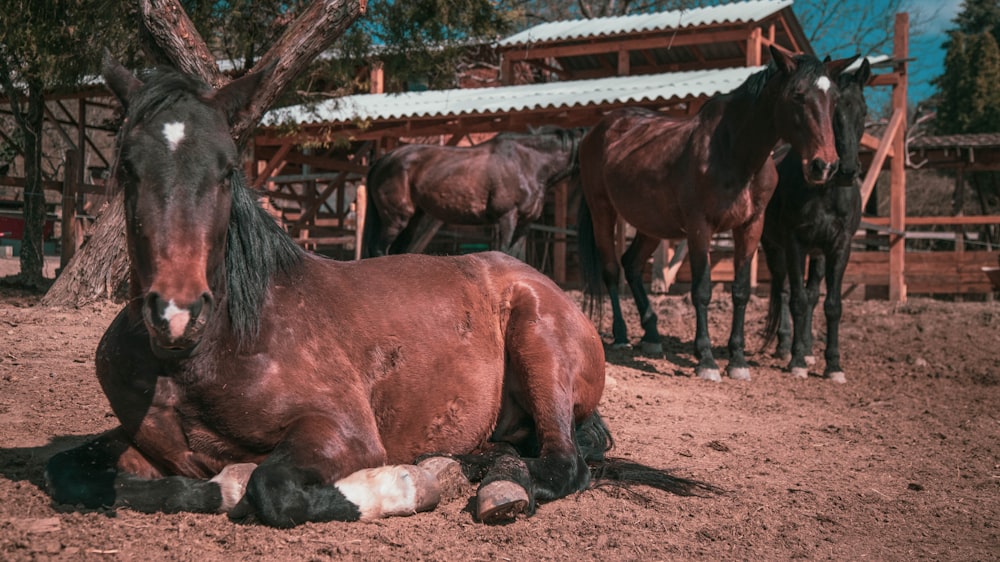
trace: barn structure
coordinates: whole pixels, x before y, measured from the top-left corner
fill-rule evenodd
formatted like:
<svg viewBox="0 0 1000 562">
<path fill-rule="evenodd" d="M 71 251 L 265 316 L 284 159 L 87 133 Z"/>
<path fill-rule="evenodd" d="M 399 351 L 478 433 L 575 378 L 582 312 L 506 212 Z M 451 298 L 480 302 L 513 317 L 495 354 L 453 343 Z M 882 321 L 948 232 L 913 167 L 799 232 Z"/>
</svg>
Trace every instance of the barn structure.
<svg viewBox="0 0 1000 562">
<path fill-rule="evenodd" d="M 470 87 L 449 90 L 395 93 L 382 93 L 382 71 L 376 63 L 370 70 L 372 93 L 270 111 L 256 137 L 248 173 L 256 187 L 265 190 L 274 212 L 302 245 L 342 258 L 351 258 L 356 242 L 358 218 L 352 207 L 371 159 L 401 143 L 475 144 L 500 131 L 519 131 L 543 125 L 589 126 L 608 110 L 623 106 L 641 106 L 679 115 L 695 113 L 710 96 L 732 90 L 767 61 L 768 45 L 794 52 L 813 53 L 792 8 L 792 0 L 753 0 L 706 8 L 540 25 L 502 40 L 495 45 L 496 71 L 479 69 Z M 889 299 L 905 300 L 907 291 L 923 293 L 990 293 L 981 265 L 996 265 L 996 252 L 962 249 L 928 260 L 905 249 L 908 229 L 925 223 L 905 216 L 905 156 L 913 151 L 944 155 L 940 167 L 954 166 L 954 146 L 906 144 L 906 88 L 908 57 L 908 17 L 897 15 L 894 52 L 878 68 L 871 85 L 892 88 L 894 111 L 880 138 L 866 134 L 867 160 L 872 165 L 862 187 L 867 199 L 874 192 L 880 170 L 887 169 L 890 208 L 887 216 L 866 216 L 866 223 L 889 251 L 855 252 L 846 283 L 886 287 Z M 54 207 L 61 210 L 63 256 L 66 260 L 80 244 L 84 225 L 99 204 L 94 198 L 103 195 L 102 179 L 112 160 L 111 117 L 115 103 L 98 84 L 48 98 L 47 127 L 63 149 L 53 153 L 60 160 L 46 184 Z M 564 184 L 551 194 L 544 223 L 535 231 L 533 263 L 562 283 L 573 282 L 573 222 L 569 212 L 572 195 Z M 685 267 L 666 250 L 659 254 L 653 277 L 684 281 Z M 1000 217 L 938 217 L 936 225 L 1000 225 Z M 965 164 L 988 162 L 1000 149 L 996 144 L 965 149 Z M 732 277 L 722 245 L 714 258 L 713 279 L 724 282 Z M 0 176 L 0 186 L 23 186 L 22 178 Z M 451 252 L 465 250 L 452 238 Z M 927 168 L 940 162 L 928 157 Z M 768 277 L 761 262 L 760 279 Z"/>
</svg>

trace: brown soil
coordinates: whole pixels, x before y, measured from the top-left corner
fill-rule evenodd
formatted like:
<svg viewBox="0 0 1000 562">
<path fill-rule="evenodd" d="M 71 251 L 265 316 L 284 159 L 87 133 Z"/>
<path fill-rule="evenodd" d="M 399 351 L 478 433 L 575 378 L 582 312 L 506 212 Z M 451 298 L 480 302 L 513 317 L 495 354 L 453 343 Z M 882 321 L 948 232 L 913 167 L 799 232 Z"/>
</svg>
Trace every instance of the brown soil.
<svg viewBox="0 0 1000 562">
<path fill-rule="evenodd" d="M 43 309 L 35 297 L 6 293 L 0 305 L 0 560 L 325 560 L 330 559 L 539 560 L 793 559 L 1000 560 L 1000 304 L 960 303 L 913 299 L 906 305 L 847 301 L 842 344 L 849 383 L 839 386 L 817 377 L 793 381 L 769 355 L 756 355 L 753 382 L 707 383 L 692 377 L 693 309 L 684 297 L 656 298 L 668 347 L 665 359 L 646 358 L 633 351 L 609 351 L 609 384 L 602 411 L 617 440 L 616 455 L 711 483 L 727 491 L 713 497 L 678 497 L 650 489 L 601 486 L 540 507 L 536 516 L 498 527 L 474 523 L 467 497 L 448 501 L 433 512 L 367 523 L 307 524 L 288 531 L 236 524 L 221 515 L 63 512 L 53 507 L 44 491 L 42 468 L 48 456 L 116 424 L 94 377 L 93 355 L 99 338 L 119 307 L 108 304 L 76 309 Z M 728 332 L 728 296 L 716 294 L 712 310 L 713 337 L 721 357 Z M 751 344 L 756 347 L 766 301 L 754 298 L 747 318 Z"/>
</svg>

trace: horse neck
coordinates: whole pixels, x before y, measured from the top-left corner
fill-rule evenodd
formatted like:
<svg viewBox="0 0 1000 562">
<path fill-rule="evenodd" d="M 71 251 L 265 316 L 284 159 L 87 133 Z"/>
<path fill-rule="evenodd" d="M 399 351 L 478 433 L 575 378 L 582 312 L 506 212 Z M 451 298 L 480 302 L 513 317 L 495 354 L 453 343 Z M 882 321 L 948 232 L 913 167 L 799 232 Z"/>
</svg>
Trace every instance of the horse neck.
<svg viewBox="0 0 1000 562">
<path fill-rule="evenodd" d="M 776 103 L 772 96 L 766 91 L 755 98 L 747 94 L 735 95 L 724 101 L 724 105 L 713 142 L 724 142 L 723 150 L 729 159 L 727 168 L 738 174 L 741 184 L 757 173 L 770 157 L 780 138 L 773 119 Z"/>
</svg>

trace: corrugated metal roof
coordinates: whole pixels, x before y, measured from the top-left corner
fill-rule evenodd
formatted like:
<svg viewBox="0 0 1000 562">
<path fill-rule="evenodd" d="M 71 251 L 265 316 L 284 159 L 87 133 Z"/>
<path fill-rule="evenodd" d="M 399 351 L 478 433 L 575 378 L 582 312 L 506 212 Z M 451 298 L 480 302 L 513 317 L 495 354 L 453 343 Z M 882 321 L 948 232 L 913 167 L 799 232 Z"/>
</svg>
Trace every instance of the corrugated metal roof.
<svg viewBox="0 0 1000 562">
<path fill-rule="evenodd" d="M 442 90 L 388 94 L 375 94 L 347 96 L 313 105 L 298 105 L 269 111 L 262 119 L 262 125 L 339 123 L 435 117 L 456 117 L 466 115 L 485 115 L 551 108 L 566 108 L 608 104 L 624 104 L 707 96 L 728 92 L 739 86 L 749 75 L 764 67 L 735 67 L 670 73 L 487 88 Z"/>
<path fill-rule="evenodd" d="M 747 23 L 760 21 L 793 4 L 792 0 L 753 0 L 701 8 L 580 20 L 567 20 L 542 24 L 505 38 L 498 43 L 502 47 L 508 47 L 557 41 L 676 29 L 726 23 Z"/>
</svg>

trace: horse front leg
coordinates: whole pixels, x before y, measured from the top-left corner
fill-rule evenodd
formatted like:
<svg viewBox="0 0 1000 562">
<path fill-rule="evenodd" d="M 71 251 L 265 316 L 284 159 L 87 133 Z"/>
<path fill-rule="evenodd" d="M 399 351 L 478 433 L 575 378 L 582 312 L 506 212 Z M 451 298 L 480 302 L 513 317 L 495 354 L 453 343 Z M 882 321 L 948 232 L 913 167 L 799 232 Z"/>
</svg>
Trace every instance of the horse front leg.
<svg viewBox="0 0 1000 562">
<path fill-rule="evenodd" d="M 750 370 L 745 354 L 745 314 L 751 291 L 751 269 L 753 262 L 752 258 L 758 247 L 763 223 L 763 215 L 759 219 L 744 228 L 734 229 L 733 236 L 735 245 L 734 262 L 734 280 L 731 288 L 733 309 L 730 336 L 728 343 L 730 358 L 727 368 L 727 373 L 730 378 L 737 380 L 751 380 Z"/>
<path fill-rule="evenodd" d="M 803 328 L 803 334 L 805 353 L 805 361 L 807 366 L 815 366 L 816 359 L 814 355 L 814 337 L 813 322 L 815 309 L 818 303 L 820 294 L 820 288 L 824 278 L 825 256 L 821 255 L 811 255 L 809 259 L 809 271 L 805 285 L 807 304 L 807 311 L 804 318 L 805 324 Z"/>
<path fill-rule="evenodd" d="M 119 427 L 81 446 L 56 454 L 46 463 L 45 476 L 51 497 L 56 504 L 83 506 L 88 509 L 125 507 L 144 512 L 196 512 L 203 513 L 224 512 L 233 507 L 242 496 L 245 483 L 246 465 L 236 465 L 211 479 L 169 475 L 133 446 L 124 431 Z M 200 464 L 192 453 L 189 464 Z"/>
<path fill-rule="evenodd" d="M 698 362 L 696 369 L 696 375 L 705 380 L 720 382 L 721 378 L 718 366 L 713 356 L 710 336 L 708 326 L 708 308 L 711 298 L 711 282 L 709 245 L 710 237 L 703 240 L 689 238 L 689 255 L 692 274 L 692 284 L 691 293 L 696 316 L 695 354 Z"/>
<path fill-rule="evenodd" d="M 440 498 L 440 489 L 433 473 L 415 465 L 385 465 L 386 453 L 380 442 L 373 417 L 364 413 L 350 417 L 307 416 L 298 419 L 288 431 L 283 441 L 253 472 L 246 486 L 246 495 L 230 513 L 232 519 L 245 519 L 252 516 L 271 527 L 287 528 L 310 521 L 351 521 L 410 514 L 435 508 Z"/>
<path fill-rule="evenodd" d="M 824 308 L 827 330 L 825 356 L 826 364 L 824 376 L 834 382 L 841 383 L 846 383 L 846 376 L 840 365 L 839 330 L 842 314 L 842 287 L 843 279 L 850 253 L 850 239 L 847 237 L 847 243 L 833 252 L 826 260 L 826 283 L 827 293 L 824 303 Z"/>
<path fill-rule="evenodd" d="M 643 275 L 644 267 L 650 257 L 660 243 L 660 239 L 651 237 L 637 232 L 633 241 L 622 257 L 622 265 L 625 277 L 633 295 L 644 331 L 644 335 L 641 341 L 641 351 L 647 355 L 663 355 L 663 350 L 661 338 L 657 328 L 658 318 L 653 310 L 644 286 Z"/>
<path fill-rule="evenodd" d="M 794 378 L 808 378 L 808 367 L 805 356 L 809 351 L 806 347 L 806 331 L 811 329 L 811 324 L 807 318 L 810 313 L 804 284 L 806 252 L 799 243 L 789 238 L 786 245 L 786 261 L 788 268 L 788 277 L 790 296 L 790 304 L 793 326 L 792 351 L 791 358 L 788 367 Z"/>
</svg>

